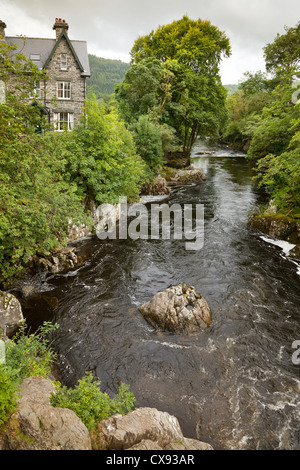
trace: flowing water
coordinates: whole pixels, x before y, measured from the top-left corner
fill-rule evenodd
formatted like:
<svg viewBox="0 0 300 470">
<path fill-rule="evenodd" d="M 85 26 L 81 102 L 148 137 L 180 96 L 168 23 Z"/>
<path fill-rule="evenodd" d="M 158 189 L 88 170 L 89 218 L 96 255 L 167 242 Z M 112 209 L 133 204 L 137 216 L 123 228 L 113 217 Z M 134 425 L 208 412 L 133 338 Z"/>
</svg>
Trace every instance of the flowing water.
<svg viewBox="0 0 300 470">
<path fill-rule="evenodd" d="M 252 171 L 244 157 L 225 147 L 209 148 L 198 141 L 193 150 L 194 164 L 205 172 L 208 181 L 198 184 L 173 184 L 169 204 L 205 204 L 205 246 L 200 251 L 186 251 L 184 240 L 111 240 L 101 241 L 96 237 L 83 240 L 75 244 L 86 260 L 73 271 L 39 278 L 41 295 L 27 307 L 28 318 L 32 323 L 50 319 L 59 323 L 60 327 L 55 334 L 53 346 L 59 355 L 61 379 L 66 385 L 72 386 L 90 369 L 100 378 L 102 390 L 114 395 L 121 381 L 129 384 L 137 399 L 137 405 L 154 407 L 177 416 L 186 437 L 193 437 L 211 443 L 215 449 L 300 449 L 300 365 L 292 364 L 293 342 L 300 339 L 299 313 L 300 297 L 299 280 L 299 267 L 287 257 L 284 250 L 246 229 L 248 213 L 262 199 L 251 181 Z M 212 325 L 201 334 L 191 337 L 155 331 L 142 317 L 136 307 L 149 300 L 159 291 L 183 282 L 193 285 L 205 297 L 211 308 L 213 317 Z"/>
</svg>

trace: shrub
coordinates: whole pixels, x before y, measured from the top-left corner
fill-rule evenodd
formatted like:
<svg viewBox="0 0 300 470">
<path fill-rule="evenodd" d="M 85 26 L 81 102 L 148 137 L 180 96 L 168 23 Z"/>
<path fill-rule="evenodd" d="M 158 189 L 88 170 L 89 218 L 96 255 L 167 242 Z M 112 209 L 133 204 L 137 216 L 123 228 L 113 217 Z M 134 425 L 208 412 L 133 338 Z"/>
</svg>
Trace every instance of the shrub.
<svg viewBox="0 0 300 470">
<path fill-rule="evenodd" d="M 119 387 L 118 392 L 112 399 L 105 393 L 100 390 L 100 386 L 101 382 L 98 380 L 94 380 L 93 376 L 91 372 L 86 372 L 85 376 L 78 381 L 78 385 L 72 389 L 61 385 L 59 381 L 56 384 L 56 392 L 52 394 L 50 402 L 53 406 L 72 409 L 86 426 L 90 430 L 98 424 L 102 420 L 116 413 L 125 414 L 131 411 L 135 404 L 135 397 L 129 390 L 129 386 L 123 383 Z"/>
<path fill-rule="evenodd" d="M 16 386 L 15 382 L 12 379 L 10 375 L 8 370 L 2 365 L 0 365 L 0 426 L 5 422 L 9 414 L 13 412 L 17 403 L 15 398 Z"/>
<path fill-rule="evenodd" d="M 49 347 L 48 335 L 58 327 L 57 323 L 53 325 L 49 322 L 45 322 L 34 334 L 26 335 L 26 323 L 24 322 L 16 336 L 6 343 L 5 363 L 0 365 L 0 426 L 4 423 L 10 413 L 12 413 L 17 403 L 16 394 L 19 383 L 25 378 L 31 376 L 39 376 L 47 378 L 50 372 L 53 363 L 55 359 L 55 354 Z"/>
<path fill-rule="evenodd" d="M 57 324 L 52 325 L 50 322 L 44 322 L 42 326 L 33 334 L 26 334 L 26 324 L 24 322 L 16 336 L 12 340 L 7 343 L 6 352 L 6 362 L 5 367 L 10 373 L 11 378 L 17 383 L 21 382 L 25 377 L 34 376 L 39 376 L 47 378 L 51 370 L 52 365 L 56 357 L 56 355 L 49 346 L 48 335 L 53 331 L 58 328 Z"/>
</svg>

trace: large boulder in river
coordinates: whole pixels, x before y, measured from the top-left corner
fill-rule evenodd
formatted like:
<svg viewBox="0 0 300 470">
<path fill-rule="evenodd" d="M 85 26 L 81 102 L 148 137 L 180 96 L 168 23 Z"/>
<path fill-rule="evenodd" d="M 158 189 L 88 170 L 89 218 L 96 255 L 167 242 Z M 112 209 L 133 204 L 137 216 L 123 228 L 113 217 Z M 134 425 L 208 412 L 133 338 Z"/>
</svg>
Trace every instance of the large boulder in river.
<svg viewBox="0 0 300 470">
<path fill-rule="evenodd" d="M 0 340 L 2 336 L 6 336 L 10 337 L 16 332 L 18 328 L 24 320 L 21 304 L 15 296 L 11 294 L 6 292 L 0 291 Z"/>
<path fill-rule="evenodd" d="M 212 318 L 211 311 L 204 297 L 191 286 L 184 284 L 170 287 L 163 291 L 158 293 L 148 302 L 138 307 L 139 310 L 147 321 L 156 329 L 164 330 L 176 333 L 193 334 L 198 333 L 202 330 L 210 325 Z"/>
<path fill-rule="evenodd" d="M 91 441 L 89 433 L 86 427 L 72 410 L 65 408 L 56 408 L 51 406 L 50 401 L 50 394 L 55 391 L 54 386 L 51 381 L 40 377 L 28 377 L 22 383 L 20 389 L 20 398 L 16 410 L 2 429 L 0 439 L 0 450 L 91 450 Z"/>
</svg>

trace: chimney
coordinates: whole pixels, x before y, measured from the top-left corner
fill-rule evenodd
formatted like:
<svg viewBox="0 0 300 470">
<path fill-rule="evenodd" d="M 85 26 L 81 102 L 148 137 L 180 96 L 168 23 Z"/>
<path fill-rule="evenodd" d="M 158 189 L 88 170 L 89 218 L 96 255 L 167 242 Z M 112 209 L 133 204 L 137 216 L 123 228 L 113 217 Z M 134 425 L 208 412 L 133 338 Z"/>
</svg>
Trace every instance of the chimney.
<svg viewBox="0 0 300 470">
<path fill-rule="evenodd" d="M 66 23 L 65 19 L 57 18 L 56 17 L 55 22 L 53 28 L 56 32 L 56 40 L 58 39 L 63 30 L 68 34 L 68 30 L 69 26 L 68 23 Z"/>
<path fill-rule="evenodd" d="M 0 19 L 0 34 L 1 38 L 0 39 L 4 39 L 5 37 L 5 32 L 6 24 L 2 21 Z"/>
</svg>

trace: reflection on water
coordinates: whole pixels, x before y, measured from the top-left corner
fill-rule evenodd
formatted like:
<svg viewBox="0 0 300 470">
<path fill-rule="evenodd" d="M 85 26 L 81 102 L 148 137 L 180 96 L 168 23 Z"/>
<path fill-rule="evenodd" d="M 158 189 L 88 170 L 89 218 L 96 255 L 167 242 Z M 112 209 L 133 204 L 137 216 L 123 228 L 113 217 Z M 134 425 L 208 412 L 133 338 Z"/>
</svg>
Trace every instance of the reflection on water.
<svg viewBox="0 0 300 470">
<path fill-rule="evenodd" d="M 172 185 L 170 203 L 205 204 L 205 244 L 202 250 L 195 252 L 185 251 L 184 240 L 114 240 L 102 242 L 95 238 L 76 243 L 82 253 L 88 253 L 87 261 L 72 273 L 47 276 L 41 289 L 58 300 L 52 308 L 43 304 L 43 314 L 61 324 L 54 338 L 54 346 L 60 356 L 62 380 L 71 387 L 87 370 L 91 370 L 100 378 L 103 390 L 113 394 L 121 381 L 131 384 L 131 388 L 137 398 L 137 405 L 155 407 L 177 416 L 185 435 L 211 443 L 217 449 L 300 449 L 299 416 L 300 367 L 292 364 L 292 342 L 300 338 L 299 317 L 299 278 L 296 265 L 286 258 L 278 246 L 269 244 L 246 229 L 247 214 L 259 199 L 251 181 L 251 169 L 243 157 L 226 148 L 208 148 L 198 141 L 193 153 L 208 152 L 213 154 L 197 156 L 193 163 L 207 174 L 207 182 L 198 184 Z M 182 282 L 190 283 L 204 295 L 213 312 L 213 321 L 211 327 L 195 338 L 154 331 L 135 308 L 164 288 Z M 40 307 L 41 301 L 36 303 L 31 311 L 32 320 Z"/>
</svg>

